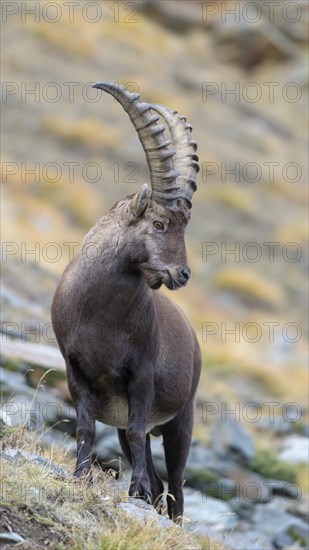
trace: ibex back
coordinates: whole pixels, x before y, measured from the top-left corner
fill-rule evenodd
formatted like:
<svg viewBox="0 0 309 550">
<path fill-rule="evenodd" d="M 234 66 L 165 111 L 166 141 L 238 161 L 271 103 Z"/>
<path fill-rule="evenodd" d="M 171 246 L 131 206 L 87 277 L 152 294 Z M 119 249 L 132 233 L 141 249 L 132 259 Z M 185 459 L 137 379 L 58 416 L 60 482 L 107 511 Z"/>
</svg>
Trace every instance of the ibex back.
<svg viewBox="0 0 309 550">
<path fill-rule="evenodd" d="M 194 399 L 200 373 L 200 351 L 196 336 L 187 319 L 178 306 L 157 290 L 163 284 L 172 291 L 186 285 L 190 276 L 183 233 L 190 217 L 191 199 L 196 187 L 195 181 L 198 168 L 195 143 L 191 138 L 191 126 L 176 112 L 164 106 L 141 103 L 137 93 L 129 93 L 124 87 L 109 83 L 98 83 L 93 86 L 113 95 L 121 104 L 133 122 L 145 151 L 150 172 L 151 189 L 145 183 L 138 192 L 119 201 L 86 235 L 81 252 L 67 267 L 58 284 L 52 306 L 52 322 L 59 346 L 66 362 L 68 383 L 77 413 L 77 459 L 75 476 L 90 475 L 92 449 L 95 435 L 95 420 L 117 427 L 121 446 L 133 469 L 129 494 L 141 496 L 159 507 L 164 486 L 153 465 L 150 446 L 150 433 L 163 436 L 168 478 L 168 510 L 170 518 L 177 520 L 183 515 L 183 474 L 191 441 L 194 411 Z M 166 141 L 163 134 L 165 126 L 157 123 L 161 117 L 171 133 L 171 140 Z"/>
</svg>

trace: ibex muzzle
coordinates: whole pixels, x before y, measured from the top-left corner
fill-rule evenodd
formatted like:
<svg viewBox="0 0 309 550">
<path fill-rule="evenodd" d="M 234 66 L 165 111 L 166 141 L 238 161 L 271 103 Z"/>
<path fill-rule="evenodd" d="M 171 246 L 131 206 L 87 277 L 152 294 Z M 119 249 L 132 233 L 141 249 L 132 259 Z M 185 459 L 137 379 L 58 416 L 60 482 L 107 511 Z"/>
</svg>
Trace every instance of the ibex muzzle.
<svg viewBox="0 0 309 550">
<path fill-rule="evenodd" d="M 191 138 L 191 126 L 175 111 L 160 105 L 150 105 L 141 102 L 138 94 L 129 92 L 122 86 L 109 83 L 98 83 L 93 86 L 111 94 L 120 102 L 134 124 L 145 152 L 150 172 L 151 188 L 145 183 L 138 192 L 118 202 L 86 235 L 81 252 L 67 267 L 58 284 L 52 306 L 53 327 L 62 353 L 66 361 L 68 384 L 77 411 L 77 451 L 76 476 L 86 475 L 90 472 L 92 450 L 95 434 L 95 420 L 117 427 L 121 446 L 132 467 L 132 476 L 129 494 L 143 497 L 159 507 L 164 487 L 153 465 L 150 446 L 150 432 L 163 435 L 168 481 L 168 510 L 170 518 L 177 520 L 183 515 L 183 475 L 192 435 L 195 394 L 200 374 L 201 357 L 196 335 L 180 308 L 156 290 L 163 284 L 172 291 L 186 285 L 190 276 L 184 240 L 185 229 L 190 217 L 191 200 L 196 187 L 195 181 L 198 168 L 195 143 Z M 96 245 L 96 256 L 90 258 L 84 252 L 91 243 Z M 161 118 L 167 126 L 171 137 L 167 142 L 164 136 L 165 125 L 157 123 Z"/>
</svg>

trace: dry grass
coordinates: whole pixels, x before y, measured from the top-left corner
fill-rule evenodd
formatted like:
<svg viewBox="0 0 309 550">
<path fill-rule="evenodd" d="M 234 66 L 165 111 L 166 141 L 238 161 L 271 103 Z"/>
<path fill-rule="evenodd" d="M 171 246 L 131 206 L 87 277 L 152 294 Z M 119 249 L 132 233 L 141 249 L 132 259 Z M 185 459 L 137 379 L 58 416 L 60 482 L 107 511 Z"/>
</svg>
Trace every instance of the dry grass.
<svg viewBox="0 0 309 550">
<path fill-rule="evenodd" d="M 3 185 L 3 189 L 9 189 L 10 195 L 14 197 L 16 205 L 18 202 L 18 198 L 21 192 L 28 191 L 24 196 L 24 201 L 34 202 L 34 208 L 38 208 L 39 211 L 48 209 L 48 205 L 58 204 L 58 209 L 66 214 L 68 221 L 73 221 L 76 226 L 76 233 L 84 228 L 89 229 L 93 224 L 108 208 L 102 196 L 102 181 L 99 179 L 93 183 L 88 183 L 82 179 L 82 173 L 76 175 L 75 172 L 73 181 L 69 181 L 69 171 L 64 170 L 62 164 L 58 164 L 59 168 L 63 171 L 57 175 L 57 181 L 53 180 L 56 175 L 56 171 L 52 176 L 43 170 L 39 171 L 40 181 L 38 182 L 31 180 L 31 176 L 26 177 L 25 182 L 22 181 L 22 172 L 20 168 L 17 172 L 7 176 L 6 181 Z M 3 175 L 0 168 L 0 180 Z M 39 207 L 37 201 L 42 201 Z M 56 209 L 53 208 L 56 217 Z"/>
<path fill-rule="evenodd" d="M 38 465 L 27 459 L 20 465 L 17 461 L 9 462 L 1 460 L 1 481 L 3 489 L 0 504 L 15 512 L 17 516 L 23 515 L 25 523 L 30 519 L 35 525 L 39 524 L 49 529 L 52 547 L 59 550 L 65 549 L 110 550 L 154 550 L 191 550 L 202 548 L 194 536 L 184 532 L 180 527 L 173 526 L 169 529 L 164 529 L 157 524 L 156 520 L 139 520 L 127 517 L 123 511 L 116 506 L 122 497 L 115 489 L 114 479 L 97 469 L 94 478 L 94 483 L 91 488 L 82 480 L 75 481 L 72 477 L 62 478 L 54 474 L 48 466 Z M 5 428 L 2 434 L 2 447 L 14 447 L 52 460 L 54 464 L 65 465 L 68 472 L 73 472 L 73 462 L 63 449 L 56 447 L 42 449 L 39 439 L 35 433 L 27 431 L 23 425 L 15 428 Z M 215 541 L 208 541 L 209 545 L 202 547 L 224 550 L 223 546 Z M 37 548 L 35 540 L 31 542 L 33 548 Z M 63 539 L 63 544 L 58 542 Z"/>
<path fill-rule="evenodd" d="M 57 23 L 57 32 L 55 32 L 54 25 L 47 22 L 41 23 L 39 25 L 34 23 L 27 23 L 31 26 L 33 34 L 50 46 L 60 51 L 62 55 L 65 53 L 75 55 L 84 58 L 88 58 L 91 54 L 93 50 L 92 44 L 88 37 L 85 36 L 85 33 L 81 34 L 75 26 L 74 27 L 65 21 L 62 21 Z"/>
<path fill-rule="evenodd" d="M 209 539 L 209 537 L 200 537 L 199 541 L 201 545 L 201 550 L 228 550 L 228 547 L 219 542 L 212 539 Z"/>
<path fill-rule="evenodd" d="M 276 308 L 281 304 L 284 299 L 284 295 L 280 286 L 264 279 L 255 272 L 239 268 L 223 268 L 216 276 L 214 282 L 216 288 L 220 290 L 231 292 L 241 298 L 242 300 L 250 305 L 260 305 L 264 307 Z"/>
<path fill-rule="evenodd" d="M 78 121 L 66 121 L 62 118 L 58 118 L 54 116 L 50 116 L 43 118 L 41 123 L 42 129 L 57 138 L 59 138 L 70 144 L 78 144 L 89 148 L 93 151 L 97 151 L 99 152 L 104 148 L 110 149 L 115 147 L 120 140 L 120 137 L 118 132 L 110 127 L 106 128 L 102 122 L 96 119 L 84 118 Z"/>
<path fill-rule="evenodd" d="M 59 274 L 65 267 L 69 260 L 68 247 L 62 245 L 65 242 L 74 243 L 76 242 L 81 243 L 85 232 L 71 223 L 66 214 L 65 210 L 56 209 L 51 205 L 37 197 L 28 194 L 24 194 L 22 203 L 16 199 L 20 193 L 20 183 L 19 188 L 11 189 L 9 194 L 3 187 L 2 192 L 3 213 L 5 211 L 3 227 L 3 241 L 14 242 L 18 248 L 14 258 L 21 259 L 24 253 L 23 250 L 37 250 L 37 257 L 34 256 L 30 257 L 32 261 L 37 261 L 47 266 L 49 270 Z M 44 254 L 44 248 L 50 243 L 56 243 L 61 249 L 57 261 L 49 261 L 47 257 L 48 253 Z M 18 216 L 19 222 L 19 227 L 13 222 L 14 216 Z"/>
<path fill-rule="evenodd" d="M 308 201 L 308 188 L 307 186 L 297 182 L 293 184 L 282 180 L 268 184 L 267 188 L 267 192 L 274 194 L 278 194 L 278 195 L 287 199 L 292 202 L 301 205 L 305 205 Z"/>
<path fill-rule="evenodd" d="M 308 495 L 309 491 L 309 477 L 308 468 L 307 464 L 300 464 L 296 467 L 298 468 L 297 475 L 297 481 L 299 486 L 301 487 L 303 494 L 307 493 Z"/>
<path fill-rule="evenodd" d="M 308 220 L 304 218 L 305 219 L 301 219 L 296 223 L 282 226 L 275 232 L 274 237 L 274 241 L 278 241 L 283 244 L 292 243 L 297 243 L 300 249 L 300 243 L 306 245 L 308 242 L 308 234 L 309 236 L 308 227 Z M 295 257 L 297 251 L 295 248 L 294 253 Z M 290 252 L 292 258 L 292 249 Z"/>
<path fill-rule="evenodd" d="M 254 202 L 247 192 L 232 185 L 217 187 L 210 189 L 208 195 L 210 200 L 213 200 L 236 210 L 241 214 L 246 214 L 251 215 L 255 213 L 255 207 Z"/>
</svg>

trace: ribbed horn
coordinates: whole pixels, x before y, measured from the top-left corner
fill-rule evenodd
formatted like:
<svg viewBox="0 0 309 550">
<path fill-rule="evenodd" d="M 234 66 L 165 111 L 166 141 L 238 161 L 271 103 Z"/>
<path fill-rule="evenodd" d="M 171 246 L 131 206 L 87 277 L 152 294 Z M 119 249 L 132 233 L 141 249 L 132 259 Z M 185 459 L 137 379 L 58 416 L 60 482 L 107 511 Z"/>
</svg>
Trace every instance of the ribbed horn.
<svg viewBox="0 0 309 550">
<path fill-rule="evenodd" d="M 175 169 L 173 161 L 173 157 L 177 152 L 168 148 L 172 142 L 164 138 L 165 125 L 157 124 L 160 117 L 151 113 L 149 104 L 140 101 L 140 94 L 135 92 L 131 93 L 123 86 L 115 83 L 101 82 L 93 84 L 94 88 L 100 89 L 112 95 L 122 106 L 129 116 L 137 132 L 142 145 L 145 152 L 150 173 L 150 179 L 153 195 L 153 200 L 162 204 L 171 204 L 182 196 L 178 187 L 177 178 L 180 174 Z"/>
<path fill-rule="evenodd" d="M 186 118 L 182 116 L 176 111 L 164 106 L 156 104 L 151 104 L 150 108 L 156 111 L 165 121 L 169 129 L 172 140 L 172 147 L 176 150 L 176 154 L 173 160 L 175 170 L 180 174 L 177 178 L 177 185 L 180 189 L 181 195 L 188 202 L 190 209 L 192 205 L 191 201 L 193 194 L 196 190 L 196 177 L 199 170 L 198 157 L 195 153 L 197 149 L 197 143 L 191 138 L 192 126 L 186 122 Z"/>
</svg>

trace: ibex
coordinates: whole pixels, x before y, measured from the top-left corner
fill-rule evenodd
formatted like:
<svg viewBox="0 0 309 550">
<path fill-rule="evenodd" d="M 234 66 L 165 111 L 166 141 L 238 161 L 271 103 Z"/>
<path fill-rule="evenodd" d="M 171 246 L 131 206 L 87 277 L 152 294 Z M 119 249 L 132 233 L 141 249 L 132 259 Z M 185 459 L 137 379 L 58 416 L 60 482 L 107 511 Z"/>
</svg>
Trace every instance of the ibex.
<svg viewBox="0 0 309 550">
<path fill-rule="evenodd" d="M 85 237 L 81 251 L 67 266 L 58 284 L 52 304 L 52 322 L 59 346 L 66 363 L 68 384 L 77 412 L 77 459 L 75 476 L 90 475 L 96 420 L 117 428 L 121 447 L 132 467 L 129 495 L 141 497 L 154 504 L 160 503 L 164 486 L 153 465 L 150 444 L 150 434 L 163 435 L 168 481 L 167 505 L 170 518 L 178 522 L 183 514 L 183 474 L 191 442 L 194 410 L 194 400 L 200 373 L 201 358 L 197 338 L 186 317 L 179 307 L 157 290 L 163 284 L 172 291 L 186 285 L 190 276 L 183 233 L 190 217 L 191 199 L 196 187 L 196 177 L 199 167 L 196 152 L 197 145 L 191 138 L 192 127 L 175 111 L 161 105 L 141 103 L 139 94 L 130 92 L 118 84 L 100 82 L 92 85 L 114 96 L 128 114 L 135 127 L 145 152 L 150 173 L 151 188 L 145 183 L 138 192 L 119 201 L 96 224 Z M 166 126 L 157 123 L 161 117 L 166 124 L 172 139 L 167 141 L 163 134 Z"/>
</svg>

